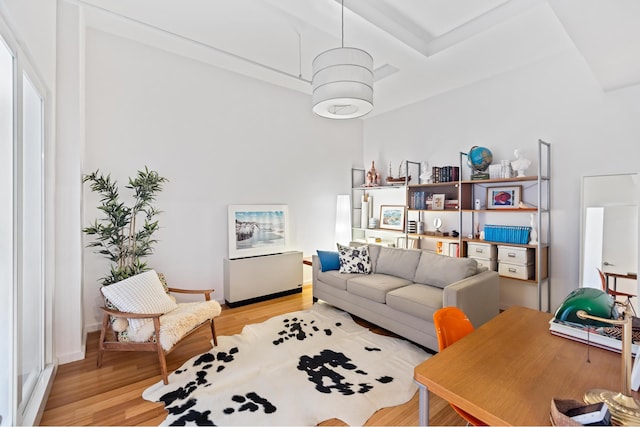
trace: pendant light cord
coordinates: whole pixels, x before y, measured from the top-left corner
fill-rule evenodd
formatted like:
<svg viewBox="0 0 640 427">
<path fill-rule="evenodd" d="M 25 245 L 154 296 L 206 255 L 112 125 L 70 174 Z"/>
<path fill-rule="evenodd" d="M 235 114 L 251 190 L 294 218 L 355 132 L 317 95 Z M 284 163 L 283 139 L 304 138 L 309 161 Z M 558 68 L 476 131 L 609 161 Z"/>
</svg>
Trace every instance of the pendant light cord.
<svg viewBox="0 0 640 427">
<path fill-rule="evenodd" d="M 342 0 L 341 5 L 342 3 L 342 13 L 341 18 L 342 22 L 341 33 L 341 47 L 344 48 L 344 0 Z"/>
</svg>

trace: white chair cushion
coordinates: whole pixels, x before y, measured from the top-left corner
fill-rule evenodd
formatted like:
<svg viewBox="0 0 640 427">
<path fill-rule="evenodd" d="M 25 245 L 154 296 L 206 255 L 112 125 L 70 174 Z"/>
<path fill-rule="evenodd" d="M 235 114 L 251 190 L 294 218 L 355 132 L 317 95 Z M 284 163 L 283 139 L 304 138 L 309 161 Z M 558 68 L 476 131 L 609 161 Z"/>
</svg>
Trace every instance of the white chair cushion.
<svg viewBox="0 0 640 427">
<path fill-rule="evenodd" d="M 159 313 L 166 313 L 176 309 L 177 305 L 169 296 L 165 291 L 161 282 L 157 274 L 153 269 L 128 278 L 116 283 L 101 288 L 102 293 L 118 310 L 133 313 L 144 313 L 148 314 Z M 151 319 L 129 319 L 129 332 L 134 334 L 146 324 L 152 323 Z"/>
<path fill-rule="evenodd" d="M 180 303 L 176 309 L 160 317 L 160 344 L 165 351 L 169 350 L 186 334 L 204 322 L 217 316 L 221 313 L 221 306 L 216 300 L 202 302 Z M 145 342 L 149 340 L 154 332 L 153 324 L 147 324 L 135 332 L 128 331 L 128 337 L 131 341 L 138 342 Z"/>
</svg>

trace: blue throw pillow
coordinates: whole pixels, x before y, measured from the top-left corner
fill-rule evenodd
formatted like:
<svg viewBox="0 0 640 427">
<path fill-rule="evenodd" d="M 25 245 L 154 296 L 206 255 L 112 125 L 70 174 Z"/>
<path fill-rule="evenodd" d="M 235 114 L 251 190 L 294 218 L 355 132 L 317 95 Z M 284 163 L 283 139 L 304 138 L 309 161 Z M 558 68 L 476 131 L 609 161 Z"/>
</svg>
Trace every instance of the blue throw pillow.
<svg viewBox="0 0 640 427">
<path fill-rule="evenodd" d="M 324 272 L 331 270 L 340 270 L 340 265 L 339 256 L 338 252 L 332 251 L 325 251 L 317 250 L 317 252 L 320 262 L 321 271 Z"/>
</svg>

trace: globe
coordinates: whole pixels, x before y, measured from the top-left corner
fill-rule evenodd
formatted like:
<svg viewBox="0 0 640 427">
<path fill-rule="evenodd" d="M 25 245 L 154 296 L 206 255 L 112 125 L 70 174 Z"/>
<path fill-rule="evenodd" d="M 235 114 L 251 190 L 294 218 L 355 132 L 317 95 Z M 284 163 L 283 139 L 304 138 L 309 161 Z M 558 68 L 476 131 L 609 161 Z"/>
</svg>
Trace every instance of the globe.
<svg viewBox="0 0 640 427">
<path fill-rule="evenodd" d="M 488 148 L 476 146 L 473 146 L 469 151 L 467 158 L 468 165 L 474 170 L 478 172 L 482 172 L 486 171 L 489 166 L 492 162 L 493 158 L 492 153 Z"/>
</svg>

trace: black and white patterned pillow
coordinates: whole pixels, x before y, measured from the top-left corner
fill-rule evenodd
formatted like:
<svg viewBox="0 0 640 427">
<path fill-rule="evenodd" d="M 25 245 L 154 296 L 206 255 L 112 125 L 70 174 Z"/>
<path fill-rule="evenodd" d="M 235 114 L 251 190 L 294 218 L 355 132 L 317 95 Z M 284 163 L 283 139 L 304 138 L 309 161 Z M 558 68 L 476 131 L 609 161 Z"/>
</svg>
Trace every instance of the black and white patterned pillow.
<svg viewBox="0 0 640 427">
<path fill-rule="evenodd" d="M 338 249 L 340 265 L 339 273 L 346 273 L 371 274 L 371 259 L 369 253 L 368 246 L 366 245 L 358 247 L 351 247 L 342 245 L 338 243 L 337 245 Z"/>
</svg>

